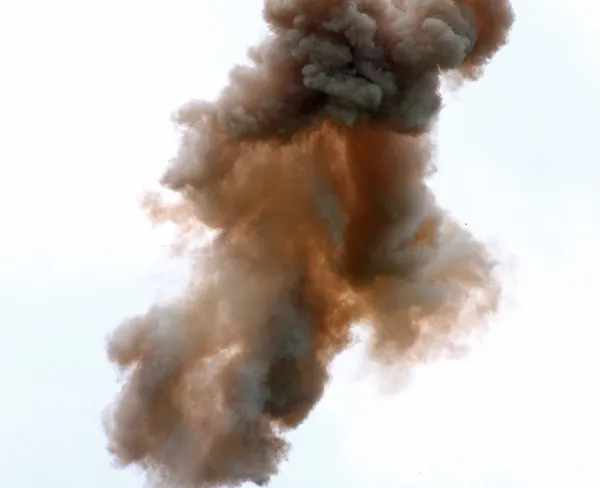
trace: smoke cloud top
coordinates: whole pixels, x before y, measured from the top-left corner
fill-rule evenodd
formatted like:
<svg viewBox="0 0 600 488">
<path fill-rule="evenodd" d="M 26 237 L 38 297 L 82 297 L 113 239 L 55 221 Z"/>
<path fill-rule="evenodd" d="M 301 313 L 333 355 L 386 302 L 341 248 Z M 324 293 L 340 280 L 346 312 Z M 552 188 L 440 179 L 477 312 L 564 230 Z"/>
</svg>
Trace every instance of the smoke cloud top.
<svg viewBox="0 0 600 488">
<path fill-rule="evenodd" d="M 430 129 L 441 107 L 440 82 L 443 77 L 473 81 L 505 41 L 514 17 L 508 0 L 265 0 L 263 13 L 272 35 L 250 51 L 251 65 L 235 67 L 217 102 L 191 101 L 175 116 L 183 136 L 179 151 L 161 179 L 164 186 L 181 196 L 175 204 L 150 195 L 145 203 L 155 222 L 175 222 L 185 236 L 193 241 L 202 226 L 215 230 L 215 238 L 192 251 L 193 278 L 181 296 L 170 304 L 153 306 L 144 315 L 124 321 L 108 340 L 108 356 L 123 372 L 123 388 L 105 421 L 111 452 L 122 465 L 136 464 L 145 471 L 152 486 L 179 487 L 237 486 L 246 481 L 268 482 L 290 449 L 284 434 L 304 421 L 325 391 L 330 361 L 350 345 L 357 322 L 367 331 L 368 358 L 381 365 L 404 368 L 462 348 L 469 333 L 496 310 L 500 288 L 495 276 L 495 260 L 467 229 L 440 208 L 426 183 L 432 172 Z"/>
</svg>

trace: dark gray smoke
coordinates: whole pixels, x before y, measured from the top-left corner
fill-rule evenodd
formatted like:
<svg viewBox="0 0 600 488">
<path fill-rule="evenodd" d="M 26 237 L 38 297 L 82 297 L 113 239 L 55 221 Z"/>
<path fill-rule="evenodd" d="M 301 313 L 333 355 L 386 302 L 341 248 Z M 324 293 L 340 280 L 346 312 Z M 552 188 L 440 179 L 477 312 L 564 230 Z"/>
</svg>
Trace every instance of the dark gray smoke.
<svg viewBox="0 0 600 488">
<path fill-rule="evenodd" d="M 155 221 L 174 221 L 189 240 L 202 225 L 217 232 L 208 245 L 193 250 L 194 277 L 183 295 L 169 306 L 153 306 L 146 314 L 123 322 L 108 343 L 109 358 L 125 372 L 124 387 L 106 422 L 111 451 L 121 463 L 142 466 L 152 485 L 171 487 L 237 486 L 247 480 L 263 483 L 275 475 L 289 448 L 283 434 L 303 422 L 322 395 L 328 380 L 328 364 L 350 344 L 353 323 L 368 323 L 370 358 L 385 365 L 408 366 L 460 348 L 469 332 L 496 309 L 500 289 L 494 271 L 496 264 L 482 244 L 440 208 L 425 181 L 432 171 L 429 130 L 441 106 L 440 79 L 475 79 L 505 41 L 514 16 L 507 0 L 265 0 L 264 15 L 273 35 L 250 51 L 252 66 L 233 68 L 229 83 L 216 103 L 192 101 L 176 115 L 184 137 L 178 153 L 161 181 L 182 198 L 174 205 L 149 196 L 147 205 Z"/>
</svg>

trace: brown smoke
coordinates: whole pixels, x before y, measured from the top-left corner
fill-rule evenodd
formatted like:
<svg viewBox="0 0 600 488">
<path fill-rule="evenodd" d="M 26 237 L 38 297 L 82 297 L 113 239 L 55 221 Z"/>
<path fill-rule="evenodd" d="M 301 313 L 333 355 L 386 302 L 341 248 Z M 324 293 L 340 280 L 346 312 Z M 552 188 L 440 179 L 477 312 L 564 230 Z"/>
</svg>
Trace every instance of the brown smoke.
<svg viewBox="0 0 600 488">
<path fill-rule="evenodd" d="M 497 307 L 499 288 L 494 272 L 496 264 L 483 246 L 438 206 L 425 180 L 432 172 L 429 130 L 441 106 L 440 81 L 443 76 L 473 80 L 505 41 L 514 17 L 508 0 L 265 0 L 264 15 L 273 35 L 249 52 L 253 65 L 233 68 L 229 84 L 215 103 L 192 101 L 175 118 L 184 133 L 179 151 L 161 182 L 181 196 L 178 204 L 167 204 L 154 197 L 148 199 L 150 214 L 157 222 L 174 221 L 189 239 L 204 226 L 217 231 L 213 240 L 193 252 L 194 277 L 181 298 L 168 306 L 154 306 L 144 315 L 123 322 L 107 343 L 110 359 L 124 371 L 124 387 L 106 422 L 111 452 L 123 465 L 136 464 L 145 470 L 152 485 L 172 487 L 237 486 L 248 480 L 261 484 L 273 476 L 289 450 L 283 434 L 303 422 L 325 391 L 330 361 L 350 344 L 353 324 L 362 323 L 369 332 L 368 352 L 373 361 L 392 366 L 409 366 L 461 348 L 469 332 Z"/>
</svg>

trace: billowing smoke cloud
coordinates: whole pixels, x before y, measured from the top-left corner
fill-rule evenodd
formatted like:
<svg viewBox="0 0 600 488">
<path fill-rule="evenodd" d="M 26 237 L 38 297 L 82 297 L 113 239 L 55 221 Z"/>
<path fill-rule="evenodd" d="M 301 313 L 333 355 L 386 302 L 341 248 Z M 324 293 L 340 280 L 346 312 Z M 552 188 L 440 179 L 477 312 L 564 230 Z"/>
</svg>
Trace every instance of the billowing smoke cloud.
<svg viewBox="0 0 600 488">
<path fill-rule="evenodd" d="M 494 261 L 484 246 L 440 208 L 425 181 L 432 171 L 429 130 L 441 106 L 440 78 L 475 79 L 505 40 L 514 17 L 508 0 L 265 0 L 264 15 L 273 35 L 249 52 L 253 64 L 231 70 L 230 81 L 215 103 L 192 101 L 175 117 L 184 134 L 179 152 L 162 177 L 162 184 L 180 195 L 179 203 L 169 205 L 154 197 L 147 200 L 152 219 L 175 222 L 189 238 L 201 225 L 216 231 L 210 243 L 193 251 L 194 276 L 182 297 L 169 305 L 153 306 L 145 315 L 127 320 L 117 328 L 108 343 L 109 356 L 125 373 L 123 389 L 106 422 L 111 452 L 123 465 L 136 464 L 145 470 L 152 485 L 172 487 L 237 486 L 246 481 L 262 484 L 275 475 L 289 448 L 283 434 L 303 423 L 325 390 L 330 361 L 351 343 L 353 327 L 358 323 L 368 330 L 367 354 L 375 363 L 403 368 L 461 348 L 469 332 L 496 309 L 499 292 Z"/>
</svg>

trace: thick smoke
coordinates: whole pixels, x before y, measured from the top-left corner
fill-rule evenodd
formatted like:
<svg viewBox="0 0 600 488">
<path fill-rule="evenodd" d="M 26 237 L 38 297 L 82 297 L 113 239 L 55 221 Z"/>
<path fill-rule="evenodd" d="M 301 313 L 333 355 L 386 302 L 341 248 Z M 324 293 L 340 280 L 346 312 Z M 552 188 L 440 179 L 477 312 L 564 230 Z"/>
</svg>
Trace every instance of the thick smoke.
<svg viewBox="0 0 600 488">
<path fill-rule="evenodd" d="M 351 343 L 353 328 L 359 322 L 368 330 L 367 354 L 377 363 L 401 368 L 461 349 L 469 332 L 496 309 L 499 291 L 493 259 L 479 241 L 440 208 L 425 181 L 432 172 L 430 129 L 441 106 L 440 78 L 474 79 L 505 41 L 514 17 L 508 0 L 265 0 L 264 15 L 273 35 L 249 52 L 253 64 L 232 69 L 230 81 L 215 103 L 192 101 L 175 117 L 184 134 L 179 152 L 162 177 L 163 186 L 180 194 L 180 203 L 167 204 L 154 197 L 147 202 L 153 220 L 175 222 L 189 239 L 203 226 L 215 230 L 215 237 L 193 253 L 194 276 L 182 297 L 167 306 L 153 306 L 145 315 L 124 321 L 108 341 L 108 356 L 125 373 L 123 389 L 106 422 L 111 452 L 123 465 L 136 464 L 145 470 L 152 485 L 172 487 L 238 486 L 247 480 L 262 484 L 275 475 L 289 448 L 283 436 L 305 420 L 322 395 L 328 380 L 328 364 Z"/>
</svg>

